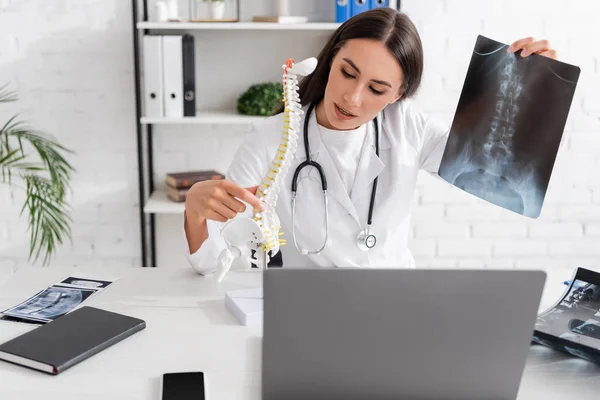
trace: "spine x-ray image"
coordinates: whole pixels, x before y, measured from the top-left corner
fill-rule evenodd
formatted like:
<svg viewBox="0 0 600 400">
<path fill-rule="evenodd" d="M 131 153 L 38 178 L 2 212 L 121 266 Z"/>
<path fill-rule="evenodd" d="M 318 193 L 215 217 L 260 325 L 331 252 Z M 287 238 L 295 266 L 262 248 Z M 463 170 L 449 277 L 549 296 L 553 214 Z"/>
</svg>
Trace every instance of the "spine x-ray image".
<svg viewBox="0 0 600 400">
<path fill-rule="evenodd" d="M 580 72 L 578 67 L 534 54 L 524 58 L 519 53 L 507 53 L 508 46 L 479 35 L 473 53 L 439 170 L 439 176 L 460 189 L 496 205 L 532 218 L 539 217 Z"/>
<path fill-rule="evenodd" d="M 1 312 L 0 320 L 7 320 L 16 322 L 37 323 L 48 323 L 70 312 L 81 305 L 86 299 L 110 286 L 114 281 L 84 278 L 74 276 L 70 276 L 58 283 L 48 287 L 18 305 Z"/>
<path fill-rule="evenodd" d="M 18 318 L 31 319 L 43 322 L 49 322 L 63 315 L 72 310 L 95 292 L 93 290 L 89 290 L 58 286 L 54 285 L 37 294 L 23 303 L 11 309 L 3 312 L 7 315 Z"/>
</svg>

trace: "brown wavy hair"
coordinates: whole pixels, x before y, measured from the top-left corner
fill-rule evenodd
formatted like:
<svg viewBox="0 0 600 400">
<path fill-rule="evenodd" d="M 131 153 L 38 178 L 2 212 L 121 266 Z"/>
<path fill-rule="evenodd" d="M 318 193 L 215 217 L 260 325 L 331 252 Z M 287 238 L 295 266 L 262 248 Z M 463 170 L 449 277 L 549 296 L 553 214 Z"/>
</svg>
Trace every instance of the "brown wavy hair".
<svg viewBox="0 0 600 400">
<path fill-rule="evenodd" d="M 401 90 L 404 99 L 413 96 L 420 85 L 423 69 L 423 51 L 420 37 L 415 26 L 408 16 L 391 8 L 385 7 L 367 11 L 353 17 L 342 24 L 332 35 L 317 57 L 318 64 L 314 72 L 299 83 L 299 94 L 302 104 L 317 103 L 323 99 L 332 61 L 339 50 L 348 40 L 361 38 L 377 40 L 383 43 L 396 58 L 404 74 L 404 80 Z M 275 111 L 274 115 L 282 112 L 284 108 L 283 102 Z"/>
</svg>

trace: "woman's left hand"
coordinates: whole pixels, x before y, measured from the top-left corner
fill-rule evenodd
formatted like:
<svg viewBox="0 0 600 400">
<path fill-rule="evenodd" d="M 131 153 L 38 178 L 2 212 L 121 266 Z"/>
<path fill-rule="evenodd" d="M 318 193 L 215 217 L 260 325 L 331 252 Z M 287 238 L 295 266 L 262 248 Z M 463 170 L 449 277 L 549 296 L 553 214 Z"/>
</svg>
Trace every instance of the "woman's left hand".
<svg viewBox="0 0 600 400">
<path fill-rule="evenodd" d="M 548 40 L 541 40 L 537 41 L 532 37 L 528 37 L 516 41 L 510 45 L 507 51 L 513 53 L 517 51 L 522 50 L 520 55 L 523 57 L 527 57 L 531 54 L 536 54 L 550 58 L 555 60 L 559 59 L 556 50 L 552 48 Z"/>
</svg>

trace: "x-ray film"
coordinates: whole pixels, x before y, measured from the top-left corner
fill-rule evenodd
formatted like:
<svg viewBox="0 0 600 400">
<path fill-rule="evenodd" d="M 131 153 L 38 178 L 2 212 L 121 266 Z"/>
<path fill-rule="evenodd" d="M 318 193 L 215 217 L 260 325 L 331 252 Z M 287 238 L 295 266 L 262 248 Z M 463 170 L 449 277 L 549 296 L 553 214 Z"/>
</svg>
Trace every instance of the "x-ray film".
<svg viewBox="0 0 600 400">
<path fill-rule="evenodd" d="M 96 292 L 93 290 L 79 289 L 54 285 L 47 288 L 19 305 L 3 312 L 8 316 L 27 320 L 33 320 L 45 323 L 53 320 L 71 311 L 81 304 L 86 299 Z"/>
<path fill-rule="evenodd" d="M 535 342 L 600 364 L 600 274 L 594 271 L 579 267 L 575 272 L 570 286 L 557 303 L 547 310 L 539 314 L 535 326 L 533 340 Z"/>
<path fill-rule="evenodd" d="M 541 210 L 580 72 L 578 67 L 534 54 L 523 58 L 519 53 L 507 53 L 508 45 L 490 39 L 480 35 L 477 39 L 439 170 L 439 176 L 455 186 L 488 202 L 531 218 L 538 218 Z"/>
<path fill-rule="evenodd" d="M 113 280 L 95 279 L 74 276 L 70 276 L 58 283 L 48 287 L 16 306 L 2 312 L 2 319 L 19 322 L 40 323 L 45 323 L 50 322 L 72 311 L 79 306 L 89 297 L 101 291 L 113 283 Z"/>
</svg>

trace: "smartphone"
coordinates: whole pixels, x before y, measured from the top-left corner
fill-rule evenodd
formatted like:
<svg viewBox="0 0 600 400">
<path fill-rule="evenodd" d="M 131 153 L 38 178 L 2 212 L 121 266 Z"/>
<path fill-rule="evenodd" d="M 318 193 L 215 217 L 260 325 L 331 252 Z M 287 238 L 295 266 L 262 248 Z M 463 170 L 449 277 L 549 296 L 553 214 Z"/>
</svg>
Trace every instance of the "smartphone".
<svg viewBox="0 0 600 400">
<path fill-rule="evenodd" d="M 175 373 L 163 373 L 161 395 L 161 400 L 206 400 L 205 395 L 205 387 L 204 372 L 179 372 Z"/>
</svg>

